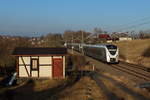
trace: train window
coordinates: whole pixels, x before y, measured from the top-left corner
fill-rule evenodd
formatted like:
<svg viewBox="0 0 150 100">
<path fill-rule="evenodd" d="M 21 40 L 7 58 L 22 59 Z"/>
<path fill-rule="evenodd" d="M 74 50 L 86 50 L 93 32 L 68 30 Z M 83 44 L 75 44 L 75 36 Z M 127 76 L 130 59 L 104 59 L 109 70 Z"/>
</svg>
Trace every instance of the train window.
<svg viewBox="0 0 150 100">
<path fill-rule="evenodd" d="M 98 55 L 102 55 L 100 54 L 102 53 L 101 48 L 97 48 L 96 52 Z"/>
<path fill-rule="evenodd" d="M 113 45 L 108 45 L 106 46 L 108 50 L 110 53 L 110 54 L 115 55 L 116 54 L 117 46 Z"/>
<path fill-rule="evenodd" d="M 116 53 L 116 51 L 110 51 L 109 50 L 110 54 L 115 55 Z"/>
<path fill-rule="evenodd" d="M 113 45 L 107 45 L 107 47 L 106 45 L 107 49 L 117 49 L 117 46 Z"/>
</svg>

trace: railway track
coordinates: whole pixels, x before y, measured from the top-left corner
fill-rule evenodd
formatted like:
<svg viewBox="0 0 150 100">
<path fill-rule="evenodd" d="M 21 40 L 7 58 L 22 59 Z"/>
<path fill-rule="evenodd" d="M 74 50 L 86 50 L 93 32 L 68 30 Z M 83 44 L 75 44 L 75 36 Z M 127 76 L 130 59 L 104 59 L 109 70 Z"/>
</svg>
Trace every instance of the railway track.
<svg viewBox="0 0 150 100">
<path fill-rule="evenodd" d="M 121 64 L 128 65 L 131 67 L 132 67 L 143 70 L 149 72 L 150 72 L 150 68 L 145 67 L 141 65 L 138 65 L 125 62 L 120 62 Z"/>
<path fill-rule="evenodd" d="M 150 68 L 145 67 L 140 65 L 130 64 L 132 63 L 122 62 L 122 61 L 118 64 L 105 64 L 96 59 L 86 56 L 89 62 L 90 61 L 92 62 L 96 64 L 94 65 L 98 67 L 95 69 L 99 72 L 101 72 L 101 70 L 110 71 L 113 69 L 111 68 L 118 70 L 120 72 L 127 73 L 125 74 L 129 75 L 134 77 L 130 79 L 132 80 L 134 78 L 137 78 L 135 79 L 134 80 L 134 81 L 136 80 L 137 83 L 138 81 L 138 83 L 150 81 Z M 105 69 L 105 65 L 109 67 L 107 67 Z M 75 52 L 75 53 L 80 54 L 80 53 Z M 102 66 L 101 68 L 97 66 Z M 115 73 L 114 71 L 113 73 Z"/>
<path fill-rule="evenodd" d="M 99 73 L 95 72 L 95 73 L 90 74 L 90 77 L 96 82 L 99 87 L 103 92 L 103 93 L 107 98 L 107 100 L 127 100 L 125 99 L 130 100 L 127 96 L 126 98 L 127 95 L 128 94 L 128 95 L 132 96 L 133 100 L 150 100 L 150 99 L 140 94 L 139 93 L 132 90 L 124 85 L 120 82 L 119 82 L 114 79 Z M 104 84 L 103 79 L 105 79 L 109 81 L 113 84 L 115 84 L 113 85 L 119 88 L 117 89 L 122 89 L 120 90 L 124 91 L 124 93 L 128 93 L 125 95 L 120 95 L 116 92 L 109 89 L 105 83 Z"/>
<path fill-rule="evenodd" d="M 141 78 L 145 80 L 146 81 L 150 81 L 150 74 L 149 70 L 145 67 L 140 66 L 132 64 L 122 62 L 119 64 L 110 64 L 108 65 L 118 70 L 126 73 L 136 77 L 139 78 Z"/>
<path fill-rule="evenodd" d="M 140 66 L 124 62 L 120 62 L 119 64 L 108 64 L 100 62 L 100 61 L 87 56 L 85 56 L 86 58 L 86 60 L 90 61 L 95 64 L 95 71 L 97 72 L 87 73 L 87 76 L 90 76 L 96 83 L 103 95 L 106 96 L 107 100 L 131 100 L 127 97 L 123 95 L 119 95 L 116 91 L 114 91 L 109 88 L 109 84 L 105 83 L 107 82 L 111 82 L 114 86 L 115 87 L 121 91 L 125 94 L 128 95 L 135 100 L 149 100 L 149 98 L 147 98 L 131 89 L 127 87 L 123 84 L 122 83 L 117 81 L 117 80 L 110 78 L 112 77 L 107 77 L 103 76 L 101 72 L 108 72 L 115 75 L 122 75 L 126 77 L 126 76 L 131 78 L 128 79 L 131 80 L 137 83 L 137 84 L 143 82 L 150 81 L 150 74 L 149 69 L 143 66 Z M 112 70 L 115 69 L 117 70 Z"/>
</svg>

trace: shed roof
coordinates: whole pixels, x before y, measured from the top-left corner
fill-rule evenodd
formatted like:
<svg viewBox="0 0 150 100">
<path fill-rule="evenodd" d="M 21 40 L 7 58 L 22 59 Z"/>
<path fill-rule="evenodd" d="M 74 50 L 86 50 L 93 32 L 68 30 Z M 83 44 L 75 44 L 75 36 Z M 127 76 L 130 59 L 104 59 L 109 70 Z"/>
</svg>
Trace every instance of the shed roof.
<svg viewBox="0 0 150 100">
<path fill-rule="evenodd" d="M 18 47 L 16 48 L 15 48 L 12 54 L 13 55 L 17 55 L 15 56 L 22 55 L 66 55 L 67 53 L 67 48 L 30 48 Z"/>
</svg>

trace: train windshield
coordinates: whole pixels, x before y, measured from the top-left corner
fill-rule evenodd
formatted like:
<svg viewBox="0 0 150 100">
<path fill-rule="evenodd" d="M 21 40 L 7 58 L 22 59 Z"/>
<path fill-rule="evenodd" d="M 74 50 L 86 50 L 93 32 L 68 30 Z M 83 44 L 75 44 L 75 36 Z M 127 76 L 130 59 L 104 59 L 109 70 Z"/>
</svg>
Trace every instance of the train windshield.
<svg viewBox="0 0 150 100">
<path fill-rule="evenodd" d="M 117 46 L 113 45 L 108 45 L 106 46 L 108 50 L 110 53 L 110 54 L 115 55 L 115 54 L 117 50 Z"/>
</svg>

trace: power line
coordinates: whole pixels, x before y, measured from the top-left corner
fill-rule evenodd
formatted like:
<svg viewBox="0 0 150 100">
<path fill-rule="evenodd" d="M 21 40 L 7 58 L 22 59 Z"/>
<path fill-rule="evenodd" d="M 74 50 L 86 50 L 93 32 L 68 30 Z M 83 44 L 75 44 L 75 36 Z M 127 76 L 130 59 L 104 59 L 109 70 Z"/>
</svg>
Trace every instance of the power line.
<svg viewBox="0 0 150 100">
<path fill-rule="evenodd" d="M 150 17 L 146 17 L 138 20 L 136 20 L 131 22 L 127 24 L 123 24 L 116 27 L 121 27 L 121 28 L 117 30 L 120 31 L 121 31 L 125 29 L 132 28 L 133 27 L 134 28 L 136 26 L 140 26 L 146 24 L 148 22 L 146 21 L 147 19 L 149 23 Z M 145 21 L 147 22 L 142 22 Z M 138 23 L 141 22 L 143 23 Z M 135 24 L 136 23 L 138 24 Z"/>
<path fill-rule="evenodd" d="M 135 20 L 126 24 L 118 25 L 120 26 L 124 26 L 130 24 L 137 23 L 138 20 L 138 22 L 148 20 L 150 19 L 150 17 L 146 17 L 144 18 Z"/>
<path fill-rule="evenodd" d="M 150 24 L 150 21 L 148 21 L 141 23 L 132 25 L 121 29 L 120 31 L 121 31 L 134 28 L 138 27 L 143 25 Z"/>
</svg>

